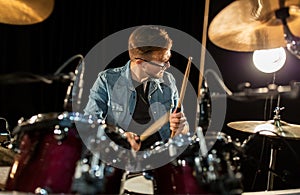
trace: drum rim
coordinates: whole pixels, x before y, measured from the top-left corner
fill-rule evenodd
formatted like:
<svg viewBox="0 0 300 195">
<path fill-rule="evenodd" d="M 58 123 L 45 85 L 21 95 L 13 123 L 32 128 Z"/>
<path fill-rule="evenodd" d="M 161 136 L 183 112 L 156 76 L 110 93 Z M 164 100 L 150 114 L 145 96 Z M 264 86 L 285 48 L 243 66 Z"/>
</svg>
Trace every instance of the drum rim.
<svg viewBox="0 0 300 195">
<path fill-rule="evenodd" d="M 39 123 L 44 121 L 59 120 L 60 120 L 72 117 L 70 116 L 76 117 L 89 119 L 93 121 L 95 121 L 99 120 L 95 117 L 90 115 L 85 115 L 79 112 L 51 112 L 47 113 L 41 113 L 31 116 L 30 118 L 19 123 L 18 126 L 24 126 L 31 125 L 35 123 Z M 74 121 L 83 121 L 76 119 L 74 119 Z M 61 117 L 63 118 L 60 118 Z"/>
<path fill-rule="evenodd" d="M 58 112 L 50 112 L 48 113 L 40 113 L 32 116 L 28 119 L 18 124 L 18 126 L 22 126 L 31 125 L 35 123 L 40 123 L 38 122 L 53 120 L 58 119 L 56 118 L 60 115 L 59 114 Z"/>
<path fill-rule="evenodd" d="M 17 134 L 22 131 L 28 131 L 39 128 L 43 128 L 46 126 L 53 126 L 62 123 L 65 119 L 72 121 L 76 124 L 79 123 L 83 123 L 92 125 L 93 124 L 97 124 L 97 125 L 101 124 L 101 121 L 94 116 L 90 115 L 85 115 L 79 112 L 70 112 L 64 111 L 66 112 L 58 112 L 40 113 L 32 116 L 28 119 L 17 123 L 19 124 L 14 128 L 13 133 L 13 135 Z"/>
</svg>

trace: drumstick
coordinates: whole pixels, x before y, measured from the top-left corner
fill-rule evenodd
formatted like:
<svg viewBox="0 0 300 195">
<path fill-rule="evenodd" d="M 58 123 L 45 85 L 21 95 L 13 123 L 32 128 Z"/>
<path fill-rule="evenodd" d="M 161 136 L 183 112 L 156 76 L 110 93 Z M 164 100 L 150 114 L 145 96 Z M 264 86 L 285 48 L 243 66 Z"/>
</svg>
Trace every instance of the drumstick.
<svg viewBox="0 0 300 195">
<path fill-rule="evenodd" d="M 140 139 L 142 141 L 143 141 L 156 132 L 165 124 L 169 121 L 169 115 L 171 115 L 167 112 L 166 114 L 161 117 L 156 121 L 141 134 Z M 192 57 L 189 57 L 189 61 L 188 62 L 187 67 L 182 85 L 180 96 L 176 110 L 180 112 L 181 106 L 184 96 L 189 74 L 190 70 L 191 63 Z M 174 136 L 173 134 L 172 138 Z"/>
<path fill-rule="evenodd" d="M 142 141 L 143 141 L 149 137 L 149 136 L 153 134 L 158 130 L 165 124 L 169 121 L 169 112 L 168 112 L 165 114 L 157 120 L 141 134 L 140 139 Z"/>
<path fill-rule="evenodd" d="M 184 77 L 182 84 L 181 90 L 178 103 L 177 107 L 174 112 L 178 113 L 179 112 L 181 111 L 181 105 L 183 101 L 185 94 L 187 84 L 190 71 L 191 64 L 192 58 L 193 57 L 189 57 L 188 60 L 188 62 Z M 171 138 L 173 138 L 175 134 L 175 131 L 172 131 Z"/>
</svg>

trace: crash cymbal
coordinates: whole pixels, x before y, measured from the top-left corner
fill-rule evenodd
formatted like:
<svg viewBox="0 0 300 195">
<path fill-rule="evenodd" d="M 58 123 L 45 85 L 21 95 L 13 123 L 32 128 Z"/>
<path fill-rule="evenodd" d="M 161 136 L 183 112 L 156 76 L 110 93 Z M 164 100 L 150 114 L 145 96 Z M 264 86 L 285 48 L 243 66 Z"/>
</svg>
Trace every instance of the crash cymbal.
<svg viewBox="0 0 300 195">
<path fill-rule="evenodd" d="M 51 13 L 53 9 L 54 5 L 54 0 L 0 0 L 0 21 L 1 23 L 17 25 L 25 25 L 38 23 L 46 19 Z"/>
<path fill-rule="evenodd" d="M 228 127 L 244 132 L 251 133 L 255 133 L 259 132 L 259 134 L 272 136 L 276 136 L 276 134 L 277 134 L 283 137 L 294 139 L 300 139 L 300 125 L 290 124 L 286 122 L 282 121 L 280 121 L 281 126 L 280 124 L 281 129 L 274 124 L 274 120 L 270 120 L 268 121 L 243 121 L 231 122 L 227 124 Z"/>
<path fill-rule="evenodd" d="M 286 46 L 284 35 L 283 26 L 281 20 L 277 19 L 274 12 L 280 8 L 278 0 L 239 0 L 231 3 L 215 16 L 209 26 L 208 33 L 209 38 L 216 46 L 229 50 L 246 52 L 263 49 L 268 49 Z M 300 36 L 300 0 L 284 0 L 284 6 L 289 8 L 290 17 L 287 18 L 287 24 L 294 36 Z"/>
</svg>

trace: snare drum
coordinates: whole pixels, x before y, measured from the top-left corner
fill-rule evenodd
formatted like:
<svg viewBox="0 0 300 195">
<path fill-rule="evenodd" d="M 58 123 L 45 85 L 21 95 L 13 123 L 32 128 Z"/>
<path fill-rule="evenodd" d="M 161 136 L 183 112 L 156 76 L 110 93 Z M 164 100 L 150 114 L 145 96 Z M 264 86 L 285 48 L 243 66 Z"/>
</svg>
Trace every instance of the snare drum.
<svg viewBox="0 0 300 195">
<path fill-rule="evenodd" d="M 71 113 L 66 112 L 62 113 L 54 113 L 40 114 L 33 116 L 28 121 L 20 121 L 18 125 L 13 131 L 13 145 L 15 145 L 15 150 L 19 153 L 15 155 L 14 162 L 10 171 L 6 186 L 6 190 L 41 193 L 41 192 L 45 191 L 49 193 L 68 193 L 70 190 L 76 166 L 76 162 L 80 159 L 82 151 L 82 142 L 77 131 L 77 123 L 82 128 L 87 130 L 92 129 L 97 127 L 96 122 L 90 118 L 85 117 L 79 113 Z"/>
</svg>

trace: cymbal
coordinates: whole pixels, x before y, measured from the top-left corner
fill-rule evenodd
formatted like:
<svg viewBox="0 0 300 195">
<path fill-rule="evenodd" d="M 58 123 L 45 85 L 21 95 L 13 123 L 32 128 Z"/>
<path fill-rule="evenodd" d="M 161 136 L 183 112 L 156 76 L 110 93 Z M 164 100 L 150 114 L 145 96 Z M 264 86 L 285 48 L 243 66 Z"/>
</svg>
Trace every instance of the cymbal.
<svg viewBox="0 0 300 195">
<path fill-rule="evenodd" d="M 283 26 L 281 20 L 277 19 L 275 15 L 275 11 L 280 8 L 278 1 L 270 0 L 239 0 L 231 3 L 215 16 L 209 26 L 208 33 L 209 39 L 218 47 L 229 50 L 247 52 L 256 50 L 276 48 L 286 46 L 284 35 Z M 289 8 L 290 17 L 287 18 L 287 24 L 293 35 L 300 36 L 300 0 L 285 0 L 285 6 Z"/>
<path fill-rule="evenodd" d="M 46 19 L 52 13 L 54 6 L 54 0 L 0 0 L 0 21 L 1 23 L 17 25 L 25 25 L 38 23 Z"/>
<path fill-rule="evenodd" d="M 281 126 L 281 129 L 274 124 L 274 120 L 270 120 L 268 121 L 243 121 L 231 122 L 226 125 L 229 127 L 243 132 L 252 133 L 258 133 L 263 135 L 274 136 L 277 134 L 283 137 L 287 138 L 296 139 L 300 139 L 300 125 L 290 124 L 284 121 L 280 121 Z"/>
</svg>

